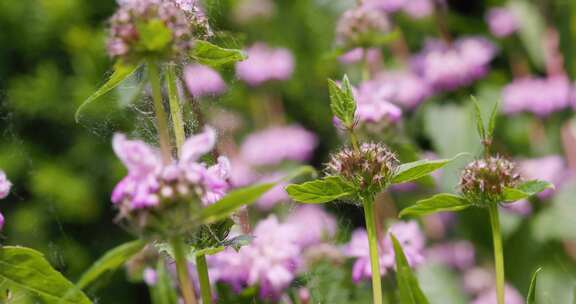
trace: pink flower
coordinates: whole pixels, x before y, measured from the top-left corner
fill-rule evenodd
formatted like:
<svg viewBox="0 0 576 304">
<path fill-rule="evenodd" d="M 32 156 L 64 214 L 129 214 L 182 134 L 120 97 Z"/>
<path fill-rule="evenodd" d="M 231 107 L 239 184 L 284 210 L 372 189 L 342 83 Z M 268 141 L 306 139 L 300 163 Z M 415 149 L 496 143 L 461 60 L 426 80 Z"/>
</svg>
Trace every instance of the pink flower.
<svg viewBox="0 0 576 304">
<path fill-rule="evenodd" d="M 295 209 L 286 220 L 286 223 L 295 227 L 295 236 L 297 243 L 303 247 L 308 247 L 320 243 L 324 237 L 332 237 L 336 232 L 336 219 L 321 208 L 321 207 L 313 205 L 302 205 L 295 208 Z"/>
<path fill-rule="evenodd" d="M 541 78 L 532 77 L 516 79 L 502 90 L 503 107 L 503 112 L 510 115 L 522 112 L 530 112 L 541 117 L 546 117 L 552 113 L 566 108 L 570 106 L 574 100 L 573 87 L 567 78 L 563 76 L 553 76 L 555 77 Z"/>
<path fill-rule="evenodd" d="M 422 51 L 413 58 L 413 68 L 416 73 L 426 81 L 436 90 L 452 90 L 460 87 L 469 85 L 486 74 L 489 67 L 489 63 L 495 55 L 496 49 L 493 44 L 484 38 L 480 37 L 466 37 L 457 40 L 450 46 L 443 42 L 438 40 L 430 40 Z"/>
<path fill-rule="evenodd" d="M 472 267 L 475 263 L 475 252 L 473 244 L 468 241 L 457 241 L 453 242 L 448 242 L 433 246 L 426 250 L 426 260 L 438 262 L 455 268 L 460 270 L 464 270 Z"/>
<path fill-rule="evenodd" d="M 258 166 L 269 165 L 274 165 L 284 161 L 306 161 L 311 157 L 314 150 L 317 145 L 317 139 L 314 134 L 297 125 L 283 126 L 273 127 L 248 135 L 242 144 L 240 150 L 240 154 L 241 158 L 250 164 Z"/>
<path fill-rule="evenodd" d="M 371 8 L 374 8 L 382 10 L 387 13 L 393 13 L 402 11 L 406 13 L 410 16 L 414 18 L 422 18 L 430 15 L 433 11 L 433 2 L 430 0 L 368 0 L 365 5 Z"/>
<path fill-rule="evenodd" d="M 149 286 L 153 286 L 156 285 L 157 281 L 157 274 L 155 270 L 151 268 L 145 268 L 143 272 L 143 279 L 145 283 Z"/>
<path fill-rule="evenodd" d="M 377 80 L 373 80 L 362 83 L 356 93 L 357 107 L 356 116 L 361 122 L 372 123 L 378 123 L 384 121 L 392 123 L 398 122 L 400 119 L 403 111 L 398 107 L 390 102 L 396 89 L 385 83 Z"/>
<path fill-rule="evenodd" d="M 218 72 L 209 67 L 198 64 L 189 65 L 184 68 L 184 78 L 187 89 L 194 97 L 198 97 L 221 94 L 222 92 L 226 90 L 226 85 Z"/>
<path fill-rule="evenodd" d="M 287 49 L 281 48 L 271 48 L 263 43 L 256 43 L 247 50 L 248 59 L 240 62 L 236 64 L 236 76 L 251 86 L 259 86 L 266 82 L 275 80 L 280 81 L 286 80 L 290 78 L 293 72 L 294 66 L 294 61 L 292 55 Z"/>
<path fill-rule="evenodd" d="M 494 36 L 502 38 L 510 35 L 514 33 L 518 30 L 520 26 L 519 21 L 513 11 L 507 8 L 501 7 L 490 9 L 486 16 L 486 20 L 489 26 L 491 32 Z"/>
<path fill-rule="evenodd" d="M 115 134 L 113 141 L 114 151 L 128 169 L 128 175 L 118 183 L 112 194 L 112 203 L 121 204 L 129 210 L 145 208 L 158 206 L 164 200 L 172 200 L 185 198 L 195 194 L 205 204 L 212 204 L 224 196 L 229 187 L 230 167 L 229 161 L 224 157 L 218 158 L 217 164 L 210 166 L 198 161 L 200 157 L 213 149 L 216 139 L 215 131 L 211 128 L 207 127 L 204 132 L 188 138 L 182 146 L 181 157 L 179 161 L 164 165 L 156 149 L 139 140 L 127 140 L 123 134 Z"/>
<path fill-rule="evenodd" d="M 0 199 L 3 199 L 7 197 L 9 193 L 12 186 L 11 182 L 8 180 L 4 171 L 0 170 Z"/>
<path fill-rule="evenodd" d="M 496 290 L 497 289 L 493 288 L 480 294 L 470 303 L 474 304 L 497 304 L 497 295 Z M 525 304 L 523 297 L 516 289 L 509 285 L 505 285 L 505 304 Z"/>
<path fill-rule="evenodd" d="M 393 234 L 398 240 L 403 249 L 409 264 L 413 267 L 420 265 L 424 260 L 424 254 L 425 238 L 416 221 L 409 222 L 398 222 L 392 225 L 389 229 L 379 251 L 380 259 L 380 270 L 382 276 L 386 275 L 389 270 L 393 270 L 395 266 L 395 256 L 391 239 L 389 234 Z M 343 249 L 346 256 L 356 258 L 353 267 L 352 274 L 352 278 L 356 283 L 364 279 L 369 279 L 372 275 L 370 263 L 369 249 L 367 233 L 364 229 L 358 229 L 353 232 L 351 242 Z"/>
<path fill-rule="evenodd" d="M 375 48 L 366 49 L 362 48 L 355 48 L 337 58 L 339 61 L 345 64 L 351 64 L 359 62 L 363 60 L 365 55 L 367 56 L 367 60 L 369 64 L 374 64 L 379 61 L 381 57 L 379 49 Z"/>
</svg>

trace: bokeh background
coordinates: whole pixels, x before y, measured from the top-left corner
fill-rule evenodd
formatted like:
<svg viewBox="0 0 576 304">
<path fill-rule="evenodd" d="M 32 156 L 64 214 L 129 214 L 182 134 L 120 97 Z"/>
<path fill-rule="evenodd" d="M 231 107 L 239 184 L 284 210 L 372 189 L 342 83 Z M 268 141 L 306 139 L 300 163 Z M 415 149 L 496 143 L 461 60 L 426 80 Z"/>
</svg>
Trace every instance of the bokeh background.
<svg viewBox="0 0 576 304">
<path fill-rule="evenodd" d="M 1 242 L 32 247 L 45 253 L 55 267 L 74 279 L 106 250 L 133 238 L 113 222 L 115 214 L 109 199 L 111 190 L 125 172 L 111 150 L 110 139 L 114 132 L 121 131 L 148 137 L 154 129 L 133 97 L 139 85 L 128 82 L 88 107 L 79 123 L 74 122 L 74 110 L 110 75 L 112 63 L 105 51 L 106 21 L 118 5 L 112 0 L 2 0 L 0 7 L 0 164 L 15 185 L 13 193 L 0 207 L 7 220 Z M 289 122 L 296 122 L 317 135 L 319 144 L 310 163 L 320 169 L 330 153 L 342 143 L 332 122 L 326 84 L 326 78 L 339 78 L 346 71 L 356 84 L 362 74 L 357 67 L 340 64 L 335 46 L 335 24 L 344 10 L 355 5 L 351 0 L 208 0 L 205 5 L 212 27 L 226 32 L 225 39 L 230 45 L 248 46 L 257 41 L 289 49 L 294 56 L 295 72 L 289 80 L 253 90 L 236 79 L 233 68 L 225 69 L 223 75 L 229 84 L 229 91 L 219 99 L 206 100 L 203 106 L 210 113 L 223 108 L 234 113 L 241 126 L 233 139 L 239 142 L 244 136 L 261 125 L 253 118 L 271 115 L 266 107 L 254 108 L 249 100 L 271 95 L 282 108 L 282 118 Z M 400 127 L 388 127 L 373 138 L 396 141 L 407 151 L 431 151 L 440 157 L 450 157 L 459 152 L 479 153 L 480 145 L 474 127 L 470 95 L 475 95 L 486 115 L 501 97 L 503 87 L 513 80 L 512 60 L 525 57 L 525 67 L 534 75 L 546 75 L 546 55 L 543 42 L 549 28 L 556 29 L 565 72 L 573 80 L 576 72 L 576 2 L 568 0 L 519 1 L 523 27 L 517 37 L 504 40 L 491 36 L 484 17 L 491 7 L 504 5 L 505 1 L 448 1 L 448 13 L 443 19 L 452 37 L 483 35 L 499 48 L 487 74 L 480 80 L 458 89 L 434 94 L 415 109 L 404 113 Z M 526 293 L 531 273 L 539 266 L 544 267 L 539 284 L 539 297 L 547 303 L 569 303 L 576 285 L 576 184 L 568 175 L 552 196 L 532 202 L 531 214 L 503 212 L 507 279 L 520 291 Z M 576 170 L 575 155 L 576 122 L 573 109 L 566 107 L 543 117 L 530 112 L 499 116 L 495 141 L 496 151 L 511 158 L 524 159 L 556 155 L 563 160 L 563 170 Z M 470 240 L 475 246 L 478 263 L 492 259 L 487 215 L 475 210 L 461 213 L 447 237 Z M 148 293 L 143 283 L 128 281 L 124 273 L 118 272 L 92 293 L 100 303 L 148 303 Z M 434 17 L 415 19 L 400 14 L 395 20 L 402 30 L 409 53 L 416 53 L 424 46 L 425 38 L 438 36 Z M 446 169 L 438 185 L 407 192 L 399 191 L 390 194 L 400 207 L 440 190 L 454 191 L 461 162 Z M 444 267 L 431 266 L 423 270 L 421 277 L 426 290 L 445 292 L 458 285 L 458 274 Z M 338 204 L 327 209 L 342 219 L 344 230 L 338 238 L 346 240 L 352 227 L 362 225 L 361 211 L 352 205 Z M 384 47 L 382 53 L 386 66 L 398 66 L 400 61 L 390 47 Z M 465 298 L 456 296 L 449 300 L 443 296 L 433 303 L 466 303 Z M 337 299 L 338 288 L 324 286 L 326 299 Z M 400 152 L 407 159 L 413 152 Z M 536 171 L 547 169 L 537 164 Z"/>
</svg>

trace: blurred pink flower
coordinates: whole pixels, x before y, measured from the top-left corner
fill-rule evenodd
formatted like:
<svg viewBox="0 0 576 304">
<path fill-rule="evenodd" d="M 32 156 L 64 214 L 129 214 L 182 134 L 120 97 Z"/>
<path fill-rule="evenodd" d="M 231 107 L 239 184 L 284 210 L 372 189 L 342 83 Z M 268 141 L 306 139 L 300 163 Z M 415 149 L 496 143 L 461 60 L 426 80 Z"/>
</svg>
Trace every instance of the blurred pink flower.
<svg viewBox="0 0 576 304">
<path fill-rule="evenodd" d="M 199 97 L 220 94 L 226 90 L 226 85 L 218 72 L 209 67 L 197 64 L 185 66 L 183 74 L 186 86 L 189 92 L 195 97 Z"/>
<path fill-rule="evenodd" d="M 379 248 L 381 276 L 386 275 L 388 271 L 394 269 L 395 265 L 395 256 L 390 235 L 391 234 L 395 235 L 402 247 L 409 264 L 413 267 L 420 265 L 424 260 L 424 255 L 425 238 L 416 221 L 408 222 L 397 222 L 390 227 L 382 243 L 382 248 Z M 344 254 L 355 259 L 352 272 L 352 278 L 354 282 L 358 282 L 364 279 L 369 279 L 372 273 L 371 271 L 368 240 L 367 234 L 365 230 L 361 228 L 353 232 L 351 240 L 344 248 Z"/>
<path fill-rule="evenodd" d="M 503 7 L 497 7 L 489 10 L 486 16 L 486 20 L 489 26 L 491 32 L 494 36 L 502 38 L 510 35 L 514 33 L 518 30 L 520 26 L 519 21 L 513 11 L 507 8 Z"/>
<path fill-rule="evenodd" d="M 292 125 L 288 126 L 277 126 L 253 133 L 247 136 L 241 146 L 240 151 L 241 158 L 251 165 L 261 166 L 266 165 L 274 165 L 284 161 L 305 161 L 309 160 L 317 144 L 317 139 L 315 135 L 298 125 Z"/>
<path fill-rule="evenodd" d="M 12 186 L 11 182 L 8 180 L 6 175 L 4 171 L 0 170 L 0 199 L 3 199 L 7 197 L 9 193 Z"/>
<path fill-rule="evenodd" d="M 292 54 L 287 49 L 281 48 L 271 48 L 263 43 L 256 43 L 247 50 L 248 59 L 240 62 L 236 64 L 236 76 L 251 86 L 257 86 L 269 81 L 275 80 L 280 81 L 289 79 L 293 73 L 294 65 L 294 60 Z"/>
<path fill-rule="evenodd" d="M 464 270 L 472 267 L 475 263 L 475 250 L 473 244 L 468 241 L 463 240 L 461 241 L 448 242 L 435 245 L 427 249 L 425 256 L 428 261 L 438 262 L 460 270 Z"/>
<path fill-rule="evenodd" d="M 379 48 L 371 48 L 367 49 L 361 48 L 355 48 L 338 57 L 339 61 L 345 64 L 351 64 L 362 61 L 364 58 L 364 56 L 367 56 L 367 60 L 369 64 L 374 64 L 379 61 L 381 57 Z"/>
<path fill-rule="evenodd" d="M 393 13 L 402 11 L 414 18 L 422 18 L 431 15 L 434 9 L 432 0 L 367 0 L 365 4 L 367 7 L 374 8 L 382 10 L 387 13 Z"/>
<path fill-rule="evenodd" d="M 286 220 L 286 223 L 295 227 L 295 234 L 296 241 L 300 246 L 305 247 L 311 246 L 320 243 L 324 237 L 332 237 L 336 232 L 337 227 L 335 218 L 329 214 L 321 207 L 313 205 L 300 205 L 293 210 Z"/>
<path fill-rule="evenodd" d="M 151 268 L 145 268 L 143 272 L 143 279 L 145 283 L 149 286 L 153 286 L 156 285 L 157 281 L 157 274 L 155 269 Z"/>
<path fill-rule="evenodd" d="M 554 112 L 564 109 L 570 106 L 574 100 L 574 88 L 567 78 L 563 76 L 553 76 L 555 77 L 541 78 L 532 77 L 516 79 L 505 87 L 502 92 L 503 106 L 503 112 L 507 114 L 515 114 L 521 112 L 530 112 L 538 116 L 543 117 L 547 116 Z"/>
<path fill-rule="evenodd" d="M 484 76 L 488 72 L 490 62 L 496 53 L 496 49 L 494 45 L 486 39 L 482 37 L 465 37 L 457 40 L 449 47 L 445 42 L 437 40 L 429 40 L 423 50 L 412 59 L 412 65 L 415 72 L 426 81 L 434 90 L 452 90 L 460 87 L 469 85 Z"/>
<path fill-rule="evenodd" d="M 356 116 L 361 122 L 372 123 L 378 123 L 384 121 L 394 123 L 399 121 L 402 115 L 402 110 L 391 102 L 391 99 L 394 93 L 395 88 L 388 85 L 377 80 L 372 80 L 361 83 L 356 93 L 357 107 Z"/>
<path fill-rule="evenodd" d="M 496 290 L 497 289 L 493 288 L 489 290 L 484 292 L 483 292 L 476 297 L 470 304 L 497 304 L 497 295 Z M 524 304 L 524 298 L 516 289 L 509 285 L 505 285 L 505 304 Z"/>
</svg>

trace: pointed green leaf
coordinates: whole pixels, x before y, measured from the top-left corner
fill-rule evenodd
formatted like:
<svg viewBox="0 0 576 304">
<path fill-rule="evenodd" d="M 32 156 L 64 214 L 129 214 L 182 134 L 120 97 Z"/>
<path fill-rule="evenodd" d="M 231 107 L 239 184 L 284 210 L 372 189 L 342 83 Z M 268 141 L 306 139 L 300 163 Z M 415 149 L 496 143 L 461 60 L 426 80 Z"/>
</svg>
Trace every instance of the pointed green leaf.
<svg viewBox="0 0 576 304">
<path fill-rule="evenodd" d="M 396 275 L 399 292 L 399 304 L 430 304 L 422 291 L 416 278 L 409 265 L 401 246 L 395 236 L 391 235 L 394 249 L 396 265 Z"/>
<path fill-rule="evenodd" d="M 532 180 L 524 183 L 515 188 L 504 188 L 504 202 L 512 202 L 527 198 L 531 196 L 541 192 L 547 189 L 554 189 L 554 185 L 550 183 L 545 181 L 536 180 Z"/>
<path fill-rule="evenodd" d="M 159 259 L 156 269 L 156 278 L 157 276 L 156 284 L 150 287 L 151 296 L 153 304 L 169 304 L 178 303 L 178 297 L 176 291 L 177 290 L 173 285 L 169 274 L 167 270 L 163 259 Z"/>
<path fill-rule="evenodd" d="M 418 201 L 417 203 L 411 206 L 404 209 L 400 212 L 399 217 L 410 216 L 420 216 L 440 212 L 455 211 L 459 211 L 467 208 L 471 206 L 470 202 L 469 202 L 464 198 L 460 196 L 452 194 L 444 193 L 435 195 L 430 198 Z"/>
<path fill-rule="evenodd" d="M 132 65 L 124 64 L 120 62 L 117 62 L 114 67 L 114 70 L 108 81 L 103 85 L 95 92 L 84 101 L 78 108 L 75 114 L 75 118 L 76 122 L 79 122 L 81 111 L 88 105 L 110 91 L 119 85 L 123 81 L 136 71 L 139 68 L 140 64 Z"/>
<path fill-rule="evenodd" d="M 239 208 L 243 206 L 250 205 L 257 201 L 261 196 L 273 188 L 278 183 L 265 183 L 256 185 L 237 189 L 230 192 L 217 202 L 202 209 L 199 214 L 199 220 L 204 224 L 215 223 L 228 217 L 232 214 Z"/>
<path fill-rule="evenodd" d="M 223 48 L 206 41 L 198 40 L 195 44 L 190 54 L 191 58 L 199 63 L 215 68 L 245 60 L 247 57 L 245 53 L 241 50 Z"/>
<path fill-rule="evenodd" d="M 92 303 L 88 297 L 77 287 L 52 267 L 40 252 L 24 247 L 4 246 L 0 248 L 0 278 L 2 282 L 11 288 L 22 290 L 33 294 L 41 300 L 41 303 L 52 304 L 62 303 L 69 304 L 88 304 Z"/>
<path fill-rule="evenodd" d="M 534 273 L 531 279 L 531 280 L 527 297 L 526 304 L 535 304 L 536 302 L 536 289 L 537 277 L 542 268 L 538 268 Z"/>
<path fill-rule="evenodd" d="M 419 179 L 443 167 L 450 162 L 465 154 L 458 154 L 453 158 L 449 159 L 431 160 L 421 160 L 400 165 L 396 174 L 393 178 L 392 181 L 393 184 L 403 183 Z"/>
<path fill-rule="evenodd" d="M 355 191 L 353 187 L 345 182 L 339 176 L 329 176 L 322 179 L 319 179 L 301 184 L 293 184 L 286 187 L 286 191 L 293 200 L 304 203 L 313 203 L 313 204 L 330 202 L 331 201 L 353 195 Z"/>
<path fill-rule="evenodd" d="M 476 125 L 477 131 L 481 139 L 486 139 L 486 133 L 479 104 L 478 103 L 477 99 L 473 96 L 471 96 L 471 98 L 473 102 L 475 111 L 475 115 Z"/>
<path fill-rule="evenodd" d="M 146 244 L 143 240 L 136 240 L 116 247 L 110 250 L 106 253 L 98 260 L 86 271 L 83 274 L 77 283 L 78 288 L 83 289 L 106 273 L 114 271 L 126 263 L 126 261 L 142 250 Z"/>
<path fill-rule="evenodd" d="M 492 139 L 494 132 L 499 109 L 499 101 L 497 101 L 494 105 L 494 106 L 491 113 L 489 121 L 488 126 L 487 134 L 486 135 L 488 139 Z"/>
<path fill-rule="evenodd" d="M 329 93 L 331 101 L 330 105 L 333 113 L 347 128 L 351 127 L 354 123 L 354 117 L 356 110 L 356 104 L 353 93 L 351 85 L 346 75 L 343 78 L 341 86 L 340 86 L 335 82 L 329 79 L 328 81 Z"/>
</svg>

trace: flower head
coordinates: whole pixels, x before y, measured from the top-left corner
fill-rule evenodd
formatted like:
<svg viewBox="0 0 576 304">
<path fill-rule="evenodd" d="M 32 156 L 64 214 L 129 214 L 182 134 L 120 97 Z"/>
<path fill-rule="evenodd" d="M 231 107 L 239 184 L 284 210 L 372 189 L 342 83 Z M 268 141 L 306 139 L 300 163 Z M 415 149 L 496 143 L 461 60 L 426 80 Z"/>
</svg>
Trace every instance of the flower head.
<svg viewBox="0 0 576 304">
<path fill-rule="evenodd" d="M 574 88 L 565 76 L 554 76 L 546 78 L 539 78 L 533 77 L 516 79 L 505 87 L 502 92 L 503 108 L 504 113 L 509 114 L 514 114 L 522 112 L 530 112 L 541 117 L 545 117 L 554 112 L 559 111 L 568 107 L 574 102 Z"/>
<path fill-rule="evenodd" d="M 504 198 L 504 189 L 508 187 L 514 187 L 518 185 L 521 180 L 516 165 L 512 162 L 500 157 L 489 157 L 491 158 L 477 160 L 467 165 L 464 169 L 460 179 L 460 188 L 463 194 L 474 204 L 481 206 L 485 206 L 502 202 Z"/>
<path fill-rule="evenodd" d="M 182 205 L 188 207 L 189 202 L 199 202 L 198 206 L 192 207 L 199 208 L 203 205 L 214 203 L 224 195 L 229 187 L 228 183 L 230 168 L 227 158 L 223 157 L 218 158 L 217 163 L 210 166 L 198 160 L 201 156 L 209 152 L 215 145 L 215 131 L 207 127 L 203 133 L 188 138 L 182 148 L 180 160 L 164 165 L 157 149 L 139 140 L 129 140 L 122 134 L 115 134 L 113 141 L 114 151 L 128 169 L 128 175 L 118 183 L 112 194 L 112 202 L 117 205 L 121 212 L 120 216 L 130 218 L 135 217 L 142 221 L 141 225 L 146 226 L 147 222 L 143 219 L 150 212 L 158 212 Z"/>
<path fill-rule="evenodd" d="M 236 73 L 237 77 L 251 86 L 258 86 L 270 81 L 282 81 L 290 78 L 294 69 L 294 60 L 292 55 L 289 50 L 282 48 L 271 48 L 263 43 L 256 43 L 247 50 L 248 59 L 237 63 L 236 66 Z"/>
<path fill-rule="evenodd" d="M 486 20 L 489 26 L 491 32 L 494 36 L 502 38 L 502 37 L 506 37 L 514 33 L 518 30 L 520 26 L 519 21 L 517 17 L 512 10 L 503 7 L 499 7 L 490 9 L 486 16 Z"/>
<path fill-rule="evenodd" d="M 194 97 L 200 97 L 212 95 L 218 95 L 226 90 L 226 84 L 218 72 L 209 67 L 203 65 L 195 64 L 186 66 L 183 73 L 185 83 L 188 90 Z"/>
<path fill-rule="evenodd" d="M 208 37 L 211 33 L 206 17 L 196 0 L 141 0 L 135 1 L 125 0 L 120 2 L 120 7 L 110 20 L 110 26 L 107 46 L 109 55 L 113 58 L 118 58 L 129 61 L 136 61 L 149 57 L 171 58 L 185 54 L 193 45 L 195 39 Z"/>
<path fill-rule="evenodd" d="M 372 193 L 376 193 L 385 188 L 390 182 L 396 171 L 399 164 L 395 154 L 389 150 L 386 146 L 376 143 L 365 143 L 360 146 L 358 150 L 350 148 L 345 148 L 331 156 L 329 163 L 327 165 L 327 170 L 329 175 L 337 175 L 342 177 L 350 183 L 365 191 Z"/>
<path fill-rule="evenodd" d="M 382 12 L 366 6 L 358 6 L 344 12 L 344 13 L 339 20 L 336 29 L 336 39 L 338 44 L 357 47 L 358 46 L 369 46 L 373 37 L 389 31 L 391 26 L 387 16 Z"/>
</svg>

